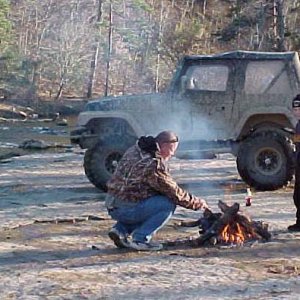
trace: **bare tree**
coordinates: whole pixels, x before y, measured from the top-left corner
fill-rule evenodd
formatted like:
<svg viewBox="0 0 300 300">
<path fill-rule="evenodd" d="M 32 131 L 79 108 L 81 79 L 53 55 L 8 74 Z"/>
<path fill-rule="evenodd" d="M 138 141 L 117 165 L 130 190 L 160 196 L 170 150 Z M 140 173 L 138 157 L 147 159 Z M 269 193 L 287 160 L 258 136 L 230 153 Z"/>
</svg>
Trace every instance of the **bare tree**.
<svg viewBox="0 0 300 300">
<path fill-rule="evenodd" d="M 112 2 L 112 0 L 110 0 L 109 7 L 109 22 L 108 35 L 108 39 L 107 46 L 108 44 L 106 63 L 106 75 L 105 86 L 105 90 L 104 95 L 106 96 L 108 95 L 109 85 L 110 68 L 111 60 L 110 62 L 111 57 L 112 45 L 112 41 L 113 23 Z"/>
<path fill-rule="evenodd" d="M 19 0 L 10 2 L 12 7 L 10 14 L 17 43 L 16 52 L 20 54 L 20 66 L 18 70 L 22 81 L 22 90 L 27 83 L 27 89 L 33 97 L 60 99 L 64 97 L 77 97 L 84 95 L 88 98 L 98 95 L 160 91 L 166 85 L 179 58 L 186 54 L 209 53 L 225 51 L 236 49 L 238 44 L 239 49 L 269 51 L 299 50 L 300 40 L 299 21 L 300 9 L 299 0 L 224 1 L 188 0 L 74 0 Z M 225 28 L 229 34 L 226 39 L 221 39 L 220 34 Z"/>
<path fill-rule="evenodd" d="M 92 56 L 90 68 L 90 72 L 88 80 L 87 94 L 87 98 L 91 98 L 93 93 L 93 89 L 95 80 L 96 69 L 98 60 L 99 49 L 100 45 L 100 38 L 101 34 L 100 29 L 100 25 L 102 13 L 102 6 L 103 0 L 98 0 L 97 3 L 97 12 L 95 24 L 96 30 L 94 45 L 92 47 Z"/>
<path fill-rule="evenodd" d="M 276 3 L 277 22 L 278 34 L 277 32 L 278 47 L 278 51 L 286 51 L 285 38 L 285 25 L 284 6 L 284 1 L 282 0 L 277 0 Z"/>
</svg>

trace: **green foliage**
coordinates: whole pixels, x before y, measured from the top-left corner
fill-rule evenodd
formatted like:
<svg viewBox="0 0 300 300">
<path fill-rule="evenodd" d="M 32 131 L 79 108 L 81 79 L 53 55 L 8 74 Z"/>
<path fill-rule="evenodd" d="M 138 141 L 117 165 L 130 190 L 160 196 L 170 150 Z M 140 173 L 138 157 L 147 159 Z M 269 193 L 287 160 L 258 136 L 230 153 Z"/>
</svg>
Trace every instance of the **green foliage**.
<svg viewBox="0 0 300 300">
<path fill-rule="evenodd" d="M 7 47 L 10 41 L 11 25 L 11 23 L 9 19 L 8 20 L 9 8 L 9 4 L 8 0 L 0 0 L 0 53 L 4 53 L 3 52 Z"/>
<path fill-rule="evenodd" d="M 12 26 L 11 22 L 9 18 L 9 14 L 10 8 L 8 0 L 0 0 L 0 57 L 1 61 L 0 66 L 0 97 L 9 97 L 14 94 L 15 90 L 18 88 L 18 84 L 20 76 L 18 65 L 18 55 L 15 47 L 13 44 Z"/>
<path fill-rule="evenodd" d="M 28 69 L 26 66 L 26 60 L 24 61 L 20 60 L 19 56 L 17 52 L 15 52 L 13 48 L 8 48 L 3 57 L 2 58 L 3 62 L 0 67 L 1 73 L 0 81 L 0 85 L 1 97 L 14 97 L 20 93 L 24 94 L 30 84 L 28 73 Z"/>
<path fill-rule="evenodd" d="M 154 12 L 154 9 L 144 0 L 134 0 L 132 4 L 133 6 L 134 7 L 142 10 L 148 13 Z"/>
</svg>

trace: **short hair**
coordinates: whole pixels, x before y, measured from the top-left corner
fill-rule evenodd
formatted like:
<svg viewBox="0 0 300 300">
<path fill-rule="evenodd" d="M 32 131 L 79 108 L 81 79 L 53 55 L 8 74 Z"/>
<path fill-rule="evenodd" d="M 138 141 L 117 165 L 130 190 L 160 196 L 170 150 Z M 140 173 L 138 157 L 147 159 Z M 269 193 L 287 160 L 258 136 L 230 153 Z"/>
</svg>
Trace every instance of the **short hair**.
<svg viewBox="0 0 300 300">
<path fill-rule="evenodd" d="M 178 137 L 175 132 L 171 131 L 161 131 L 155 138 L 155 139 L 158 144 L 169 143 L 174 143 L 179 141 Z"/>
</svg>

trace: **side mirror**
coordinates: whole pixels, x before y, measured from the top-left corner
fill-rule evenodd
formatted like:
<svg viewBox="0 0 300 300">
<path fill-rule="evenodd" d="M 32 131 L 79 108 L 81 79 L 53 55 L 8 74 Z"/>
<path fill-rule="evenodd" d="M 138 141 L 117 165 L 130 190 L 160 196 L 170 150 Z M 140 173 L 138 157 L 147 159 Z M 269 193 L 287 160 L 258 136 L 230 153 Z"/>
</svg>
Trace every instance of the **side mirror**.
<svg viewBox="0 0 300 300">
<path fill-rule="evenodd" d="M 191 90 L 195 88 L 193 80 L 194 79 L 189 77 L 185 75 L 181 77 L 180 86 L 181 84 L 180 89 L 183 94 L 186 90 Z"/>
</svg>

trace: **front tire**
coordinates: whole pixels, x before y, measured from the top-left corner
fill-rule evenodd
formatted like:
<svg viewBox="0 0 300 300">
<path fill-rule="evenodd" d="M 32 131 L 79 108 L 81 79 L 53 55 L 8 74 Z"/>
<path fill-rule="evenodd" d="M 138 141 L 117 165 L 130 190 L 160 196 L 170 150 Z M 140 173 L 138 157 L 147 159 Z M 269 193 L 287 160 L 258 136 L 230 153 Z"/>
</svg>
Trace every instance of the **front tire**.
<svg viewBox="0 0 300 300">
<path fill-rule="evenodd" d="M 95 146 L 85 152 L 84 161 L 84 167 L 85 173 L 90 182 L 96 187 L 106 192 L 107 188 L 106 184 L 115 170 L 119 161 L 127 149 L 131 145 L 108 145 L 101 142 L 98 142 Z"/>
<path fill-rule="evenodd" d="M 258 190 L 274 190 L 282 187 L 288 183 L 292 179 L 294 172 L 294 165 L 293 156 L 294 148 L 290 140 L 283 134 L 274 131 L 265 131 L 261 132 L 255 133 L 249 137 L 240 145 L 237 157 L 237 169 L 242 179 L 250 186 Z"/>
</svg>

